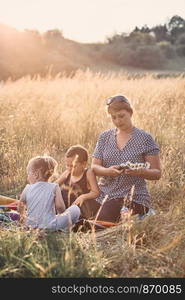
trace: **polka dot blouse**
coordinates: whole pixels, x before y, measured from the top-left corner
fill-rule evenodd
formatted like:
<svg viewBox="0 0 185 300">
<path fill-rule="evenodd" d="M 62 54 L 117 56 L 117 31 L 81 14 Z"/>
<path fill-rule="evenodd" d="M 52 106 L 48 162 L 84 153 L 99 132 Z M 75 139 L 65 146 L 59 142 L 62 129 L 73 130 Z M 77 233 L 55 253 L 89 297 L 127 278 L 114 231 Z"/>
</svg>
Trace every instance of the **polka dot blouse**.
<svg viewBox="0 0 185 300">
<path fill-rule="evenodd" d="M 128 161 L 135 163 L 141 163 L 145 162 L 146 155 L 155 155 L 159 153 L 159 148 L 150 134 L 140 129 L 134 127 L 132 133 L 131 137 L 124 147 L 124 148 L 120 150 L 117 145 L 116 136 L 117 130 L 116 128 L 105 131 L 101 134 L 98 140 L 94 151 L 92 156 L 102 160 L 102 166 L 107 167 L 114 165 L 119 165 Z M 131 190 L 132 186 L 134 186 L 133 190 L 132 201 L 150 207 L 151 205 L 151 201 L 149 193 L 146 184 L 146 180 L 140 177 L 136 177 L 128 175 L 123 173 L 119 176 L 115 177 L 109 176 L 103 176 L 99 178 L 98 184 L 101 191 L 100 195 L 97 199 L 98 202 L 102 202 L 106 195 L 108 195 L 108 199 L 121 198 L 127 199 L 127 204 L 131 199 Z"/>
</svg>

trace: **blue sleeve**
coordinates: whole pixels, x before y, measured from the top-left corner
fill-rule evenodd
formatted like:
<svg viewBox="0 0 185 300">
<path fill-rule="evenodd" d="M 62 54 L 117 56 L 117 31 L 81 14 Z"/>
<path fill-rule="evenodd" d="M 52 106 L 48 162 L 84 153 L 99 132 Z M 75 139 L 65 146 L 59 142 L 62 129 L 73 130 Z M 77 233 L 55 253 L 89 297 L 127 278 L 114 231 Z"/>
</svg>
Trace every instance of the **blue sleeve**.
<svg viewBox="0 0 185 300">
<path fill-rule="evenodd" d="M 160 150 L 158 145 L 157 144 L 154 140 L 152 136 L 149 134 L 147 134 L 146 142 L 145 147 L 146 145 L 146 150 L 145 154 L 148 155 L 155 155 L 159 154 Z"/>
<path fill-rule="evenodd" d="M 23 202 L 26 203 L 26 193 L 30 185 L 28 184 L 27 184 L 21 194 L 21 199 L 19 200 Z"/>
</svg>

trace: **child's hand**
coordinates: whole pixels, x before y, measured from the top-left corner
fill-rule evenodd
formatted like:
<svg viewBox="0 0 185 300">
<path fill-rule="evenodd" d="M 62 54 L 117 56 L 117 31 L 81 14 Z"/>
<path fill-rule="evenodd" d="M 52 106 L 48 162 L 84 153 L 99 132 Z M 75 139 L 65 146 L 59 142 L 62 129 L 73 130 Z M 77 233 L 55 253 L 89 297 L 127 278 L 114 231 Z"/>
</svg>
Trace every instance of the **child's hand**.
<svg viewBox="0 0 185 300">
<path fill-rule="evenodd" d="M 82 205 L 85 200 L 85 196 L 84 195 L 80 195 L 73 203 L 72 205 L 75 205 L 82 206 Z"/>
</svg>

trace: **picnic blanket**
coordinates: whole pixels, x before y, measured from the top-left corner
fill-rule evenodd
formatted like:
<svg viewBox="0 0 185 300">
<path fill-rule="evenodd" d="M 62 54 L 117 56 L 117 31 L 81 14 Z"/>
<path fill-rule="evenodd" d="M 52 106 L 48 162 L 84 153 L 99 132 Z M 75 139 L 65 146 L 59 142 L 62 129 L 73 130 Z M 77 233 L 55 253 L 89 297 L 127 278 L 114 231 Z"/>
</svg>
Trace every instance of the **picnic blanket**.
<svg viewBox="0 0 185 300">
<path fill-rule="evenodd" d="M 1 195 L 0 196 L 0 209 L 9 210 L 17 210 L 17 207 L 19 200 L 17 200 L 13 198 L 8 197 Z"/>
<path fill-rule="evenodd" d="M 1 195 L 0 196 L 0 205 L 8 205 L 13 203 L 17 203 L 20 201 L 13 198 Z"/>
<path fill-rule="evenodd" d="M 19 201 L 13 198 L 8 197 L 1 195 L 0 196 L 0 222 L 10 223 L 9 222 L 20 220 L 19 219 L 19 212 L 18 214 L 17 209 L 18 203 Z"/>
<path fill-rule="evenodd" d="M 112 222 L 100 220 L 92 219 L 80 219 L 73 227 L 72 229 L 74 233 L 75 232 L 80 231 L 85 232 L 94 230 L 97 231 L 113 227 L 120 225 L 122 223 L 121 219 L 119 222 Z M 152 208 L 150 208 L 148 212 L 146 214 L 142 215 L 136 215 L 136 219 L 137 221 L 141 221 L 148 217 L 152 216 L 156 214 L 155 210 Z"/>
<path fill-rule="evenodd" d="M 105 221 L 97 220 L 81 219 L 73 226 L 72 231 L 75 232 L 80 231 L 85 232 L 94 230 L 97 231 L 112 227 L 120 224 L 122 223 L 117 223 Z"/>
</svg>

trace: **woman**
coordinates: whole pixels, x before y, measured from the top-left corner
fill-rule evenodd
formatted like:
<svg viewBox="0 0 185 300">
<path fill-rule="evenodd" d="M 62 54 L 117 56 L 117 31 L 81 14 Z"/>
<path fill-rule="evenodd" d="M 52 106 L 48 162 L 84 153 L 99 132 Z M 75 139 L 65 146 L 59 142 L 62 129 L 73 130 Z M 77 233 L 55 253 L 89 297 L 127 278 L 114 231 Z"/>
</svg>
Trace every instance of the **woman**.
<svg viewBox="0 0 185 300">
<path fill-rule="evenodd" d="M 132 117 L 133 111 L 127 98 L 121 95 L 109 97 L 106 102 L 108 114 L 111 116 L 112 121 L 116 128 L 105 131 L 101 134 L 98 140 L 93 154 L 92 167 L 96 175 L 100 177 L 99 183 L 100 195 L 97 200 L 102 205 L 98 215 L 99 220 L 114 222 L 118 221 L 120 217 L 120 212 L 123 205 L 128 207 L 132 212 L 132 214 L 137 214 L 142 215 L 148 212 L 151 205 L 150 196 L 148 192 L 145 179 L 150 180 L 157 180 L 161 178 L 161 173 L 159 155 L 159 148 L 150 134 L 133 126 L 132 121 Z M 135 163 L 143 163 L 147 162 L 151 165 L 149 169 L 142 168 L 135 170 L 130 169 L 120 170 L 120 164 L 128 162 Z"/>
</svg>

